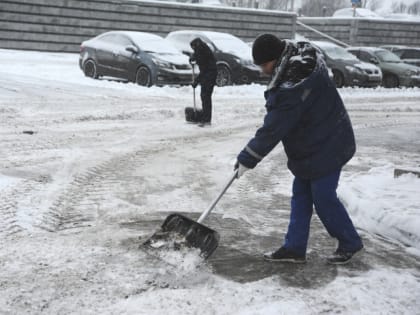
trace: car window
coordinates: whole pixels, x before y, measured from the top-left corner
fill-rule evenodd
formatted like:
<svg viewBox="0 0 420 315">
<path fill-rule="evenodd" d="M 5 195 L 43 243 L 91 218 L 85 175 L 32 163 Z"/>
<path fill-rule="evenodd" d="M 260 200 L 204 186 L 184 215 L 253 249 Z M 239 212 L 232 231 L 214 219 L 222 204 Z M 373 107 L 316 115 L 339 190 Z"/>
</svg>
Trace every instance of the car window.
<svg viewBox="0 0 420 315">
<path fill-rule="evenodd" d="M 359 59 L 363 61 L 368 62 L 370 63 L 372 58 L 375 58 L 368 52 L 364 51 L 360 51 L 359 58 Z"/>
<path fill-rule="evenodd" d="M 215 46 L 220 50 L 233 53 L 237 51 L 249 51 L 250 47 L 244 42 L 238 38 L 237 38 L 233 36 L 221 36 L 219 37 L 214 37 L 213 40 Z"/>
<path fill-rule="evenodd" d="M 349 52 L 355 56 L 360 59 L 359 56 L 360 53 L 359 50 L 348 50 L 348 52 Z"/>
<path fill-rule="evenodd" d="M 131 41 L 126 37 L 122 35 L 119 35 L 115 34 L 113 39 L 112 39 L 114 43 L 124 46 L 126 46 L 133 45 Z"/>
<path fill-rule="evenodd" d="M 130 37 L 136 45 L 144 51 L 149 53 L 168 54 L 178 54 L 180 53 L 169 40 L 164 39 L 160 37 L 147 37 L 140 35 L 134 34 Z"/>
<path fill-rule="evenodd" d="M 352 54 L 345 50 L 345 49 L 338 46 L 328 45 L 326 45 L 322 47 L 321 48 L 325 54 L 329 57 L 333 59 L 350 60 L 357 60 L 357 58 Z"/>
<path fill-rule="evenodd" d="M 391 52 L 387 50 L 379 50 L 375 52 L 375 56 L 379 58 L 380 61 L 385 62 L 394 63 L 398 63 L 402 62 L 400 58 L 398 56 Z"/>
<path fill-rule="evenodd" d="M 401 58 L 406 59 L 420 59 L 420 50 L 406 50 L 401 56 Z"/>
<path fill-rule="evenodd" d="M 114 43 L 115 39 L 115 35 L 113 34 L 107 34 L 100 37 L 100 39 L 101 41 L 109 43 Z"/>
<path fill-rule="evenodd" d="M 402 54 L 403 56 L 404 51 L 400 50 L 391 50 L 391 52 L 392 52 L 396 55 L 401 58 Z"/>
<path fill-rule="evenodd" d="M 190 46 L 190 44 L 195 35 L 191 34 L 183 34 L 178 37 L 178 41 L 182 43 L 182 49 L 185 50 L 189 51 L 192 50 Z"/>
</svg>

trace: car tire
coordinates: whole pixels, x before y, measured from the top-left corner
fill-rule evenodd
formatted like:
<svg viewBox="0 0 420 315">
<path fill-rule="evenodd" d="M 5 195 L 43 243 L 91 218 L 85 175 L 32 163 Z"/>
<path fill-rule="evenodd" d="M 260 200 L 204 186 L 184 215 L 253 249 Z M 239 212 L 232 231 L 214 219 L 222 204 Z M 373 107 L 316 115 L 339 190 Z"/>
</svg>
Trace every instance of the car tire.
<svg viewBox="0 0 420 315">
<path fill-rule="evenodd" d="M 399 81 L 397 76 L 390 74 L 388 74 L 384 76 L 383 81 L 383 86 L 386 88 L 395 88 L 399 86 Z"/>
<path fill-rule="evenodd" d="M 83 66 L 83 71 L 86 77 L 91 77 L 89 78 L 97 79 L 99 76 L 97 71 L 97 67 L 95 61 L 91 59 L 90 59 L 86 61 Z"/>
<path fill-rule="evenodd" d="M 136 84 L 143 86 L 149 87 L 153 85 L 151 72 L 149 68 L 146 66 L 140 66 L 137 71 L 136 73 L 135 80 Z"/>
<path fill-rule="evenodd" d="M 253 83 L 252 82 L 252 81 L 250 77 L 246 75 L 243 75 L 241 78 L 241 80 L 242 84 L 246 84 L 245 85 Z"/>
<path fill-rule="evenodd" d="M 344 77 L 342 73 L 340 71 L 336 70 L 332 70 L 333 74 L 333 79 L 337 88 L 340 88 L 344 86 Z"/>
<path fill-rule="evenodd" d="M 230 85 L 232 85 L 232 74 L 229 68 L 225 65 L 218 65 L 217 68 L 217 72 L 216 85 L 220 87 Z"/>
</svg>

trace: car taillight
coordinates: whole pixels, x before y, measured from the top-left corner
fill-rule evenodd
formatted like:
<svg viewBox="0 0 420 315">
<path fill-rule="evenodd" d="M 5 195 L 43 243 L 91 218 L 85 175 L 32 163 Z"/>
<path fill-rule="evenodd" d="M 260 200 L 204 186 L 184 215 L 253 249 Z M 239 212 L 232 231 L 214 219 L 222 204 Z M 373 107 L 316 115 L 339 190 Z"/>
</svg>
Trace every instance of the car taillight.
<svg viewBox="0 0 420 315">
<path fill-rule="evenodd" d="M 81 52 L 85 49 L 84 48 L 81 44 L 80 48 L 80 52 Z"/>
</svg>

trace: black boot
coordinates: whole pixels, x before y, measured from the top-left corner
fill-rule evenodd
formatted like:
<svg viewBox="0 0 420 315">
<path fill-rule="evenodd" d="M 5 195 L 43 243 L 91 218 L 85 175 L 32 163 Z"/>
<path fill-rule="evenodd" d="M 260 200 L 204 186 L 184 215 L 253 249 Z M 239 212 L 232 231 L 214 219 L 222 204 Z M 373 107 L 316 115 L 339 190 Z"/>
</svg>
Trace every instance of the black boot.
<svg viewBox="0 0 420 315">
<path fill-rule="evenodd" d="M 294 252 L 283 247 L 281 247 L 281 248 L 274 252 L 264 254 L 264 259 L 268 261 L 277 262 L 302 263 L 306 263 L 306 259 L 305 255 L 301 255 L 294 253 Z"/>
<path fill-rule="evenodd" d="M 330 264 L 340 265 L 341 264 L 346 264 L 353 258 L 355 254 L 360 253 L 363 248 L 363 245 L 362 247 L 354 251 L 346 251 L 339 249 L 336 250 L 331 256 L 327 258 L 327 262 Z"/>
<path fill-rule="evenodd" d="M 201 127 L 211 126 L 211 122 L 203 121 L 199 123 L 198 126 Z"/>
</svg>

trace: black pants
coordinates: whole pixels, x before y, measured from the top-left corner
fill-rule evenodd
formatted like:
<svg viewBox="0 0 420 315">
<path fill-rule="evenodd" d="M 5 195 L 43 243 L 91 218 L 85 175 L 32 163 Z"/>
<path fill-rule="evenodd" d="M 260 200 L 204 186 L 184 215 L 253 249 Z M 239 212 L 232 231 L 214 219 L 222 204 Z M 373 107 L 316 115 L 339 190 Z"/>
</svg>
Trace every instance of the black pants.
<svg viewBox="0 0 420 315">
<path fill-rule="evenodd" d="M 202 121 L 205 122 L 211 122 L 212 116 L 212 95 L 216 82 L 217 72 L 212 71 L 201 76 L 200 84 L 201 86 L 201 95 L 200 93 L 202 104 L 203 114 Z"/>
<path fill-rule="evenodd" d="M 214 88 L 214 84 L 205 82 L 206 83 L 201 84 L 201 97 L 203 112 L 203 116 L 202 118 L 203 122 L 211 122 L 212 114 L 212 95 Z"/>
</svg>

